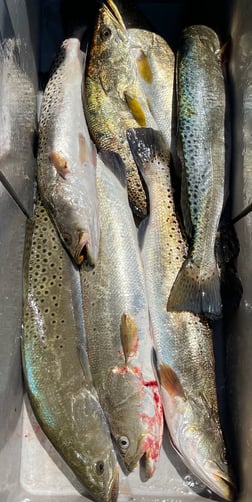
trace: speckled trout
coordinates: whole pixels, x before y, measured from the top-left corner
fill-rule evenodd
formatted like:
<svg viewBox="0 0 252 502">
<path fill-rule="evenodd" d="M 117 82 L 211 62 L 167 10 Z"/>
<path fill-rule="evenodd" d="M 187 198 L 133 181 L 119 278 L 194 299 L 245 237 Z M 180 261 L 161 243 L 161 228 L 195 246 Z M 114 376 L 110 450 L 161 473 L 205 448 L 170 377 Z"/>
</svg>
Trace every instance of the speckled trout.
<svg viewBox="0 0 252 502">
<path fill-rule="evenodd" d="M 148 203 L 146 195 L 146 191 L 131 153 L 126 136 L 126 131 L 129 127 L 148 126 L 159 129 L 150 111 L 148 101 L 140 85 L 138 71 L 135 59 L 131 53 L 129 35 L 121 15 L 114 2 L 109 0 L 99 8 L 97 19 L 92 38 L 89 44 L 85 72 L 84 89 L 86 117 L 91 135 L 99 151 L 103 149 L 114 151 L 120 155 L 125 165 L 127 176 L 127 184 L 129 200 L 134 213 L 141 217 L 148 213 Z"/>
<path fill-rule="evenodd" d="M 27 392 L 35 415 L 45 434 L 96 502 L 113 502 L 117 501 L 118 485 L 118 468 L 109 428 L 93 385 L 86 350 L 86 341 L 84 327 L 81 290 L 79 271 L 62 245 L 56 230 L 38 197 L 32 224 L 27 233 L 27 248 L 25 254 L 23 331 L 21 347 L 22 353 L 23 370 Z"/>
<path fill-rule="evenodd" d="M 80 50 L 80 42 L 78 38 L 69 38 L 63 42 L 52 68 L 50 77 L 43 96 L 39 121 L 38 164 L 37 173 L 38 185 L 43 202 L 49 212 L 63 242 L 78 265 L 84 261 L 90 265 L 94 265 L 97 257 L 99 244 L 99 222 L 97 206 L 96 179 L 96 148 L 90 138 L 83 109 L 82 82 L 86 57 L 85 53 Z"/>
<path fill-rule="evenodd" d="M 132 472 L 141 458 L 147 478 L 153 476 L 158 460 L 163 434 L 163 414 L 158 386 L 152 363 L 152 354 L 153 344 L 150 331 L 149 315 L 144 276 L 137 238 L 136 228 L 128 199 L 124 168 L 118 156 L 106 158 L 106 164 L 111 166 L 111 171 L 99 158 L 97 168 L 97 178 L 101 233 L 100 250 L 95 269 L 91 271 L 82 266 L 80 270 L 83 290 L 84 315 L 87 337 L 87 348 L 93 380 L 98 393 L 103 410 L 108 420 L 113 437 L 127 469 Z"/>
<path fill-rule="evenodd" d="M 226 154 L 225 131 L 226 98 L 224 77 L 220 55 L 220 44 L 217 34 L 211 29 L 205 26 L 195 25 L 184 29 L 177 59 L 177 94 L 179 155 L 182 161 L 182 208 L 185 226 L 190 242 L 188 255 L 179 272 L 172 289 L 168 304 L 169 310 L 189 310 L 196 313 L 204 313 L 210 317 L 217 317 L 222 315 L 222 301 L 220 291 L 220 276 L 215 254 L 215 244 L 217 231 L 223 207 L 225 187 L 225 160 Z"/>
<path fill-rule="evenodd" d="M 169 169 L 170 156 L 160 134 L 148 129 L 129 130 L 127 135 L 137 163 L 145 179 L 149 191 L 150 203 L 150 215 L 147 223 L 139 229 L 141 245 L 141 253 L 144 265 L 154 343 L 164 412 L 172 443 L 184 462 L 192 472 L 214 492 L 228 500 L 233 500 L 234 489 L 229 467 L 226 461 L 226 450 L 220 423 L 216 391 L 215 366 L 212 331 L 206 318 L 189 312 L 166 312 L 167 296 L 187 252 L 187 246 L 181 232 L 175 208 L 172 186 Z"/>
</svg>

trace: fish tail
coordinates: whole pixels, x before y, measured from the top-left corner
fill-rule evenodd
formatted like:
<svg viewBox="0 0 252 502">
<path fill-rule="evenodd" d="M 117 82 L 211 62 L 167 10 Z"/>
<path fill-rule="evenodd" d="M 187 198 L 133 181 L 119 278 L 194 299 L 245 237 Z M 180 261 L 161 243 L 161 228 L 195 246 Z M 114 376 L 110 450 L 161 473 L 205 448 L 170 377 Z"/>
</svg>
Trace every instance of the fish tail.
<svg viewBox="0 0 252 502">
<path fill-rule="evenodd" d="M 167 304 L 167 311 L 189 311 L 198 314 L 204 314 L 210 318 L 217 318 L 222 316 L 222 305 L 220 289 L 220 280 L 218 270 L 216 264 L 213 268 L 211 272 L 203 276 L 200 269 L 193 261 L 190 257 L 184 261 L 184 262 L 176 278 L 170 293 Z"/>
</svg>

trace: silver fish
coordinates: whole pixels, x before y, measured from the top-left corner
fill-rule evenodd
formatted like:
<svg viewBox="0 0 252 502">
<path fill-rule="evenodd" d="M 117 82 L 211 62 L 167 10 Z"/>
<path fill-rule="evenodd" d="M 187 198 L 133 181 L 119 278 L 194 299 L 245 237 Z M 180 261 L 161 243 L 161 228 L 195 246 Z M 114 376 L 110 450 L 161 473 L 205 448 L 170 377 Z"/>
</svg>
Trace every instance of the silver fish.
<svg viewBox="0 0 252 502">
<path fill-rule="evenodd" d="M 217 231 L 224 203 L 226 150 L 225 137 L 226 98 L 224 76 L 221 63 L 220 52 L 220 42 L 216 33 L 206 26 L 195 25 L 184 29 L 177 60 L 177 70 L 178 80 L 177 84 L 178 130 L 179 152 L 182 162 L 182 207 L 185 227 L 190 240 L 189 253 L 180 270 L 174 284 L 168 303 L 168 309 L 180 311 L 187 310 L 197 313 L 204 313 L 211 317 L 217 317 L 222 315 L 222 301 L 220 291 L 220 276 L 215 254 L 215 243 Z"/>
<path fill-rule="evenodd" d="M 175 57 L 174 53 L 164 38 L 154 32 L 138 28 L 131 28 L 127 30 L 129 35 L 130 49 L 133 58 L 135 59 L 138 71 L 140 85 L 147 100 L 151 113 L 164 137 L 168 148 L 171 148 L 172 135 L 173 129 L 173 105 L 174 83 Z"/>
<path fill-rule="evenodd" d="M 86 350 L 81 291 L 79 271 L 62 245 L 56 230 L 38 197 L 32 225 L 27 234 L 27 248 L 25 254 L 23 332 L 21 343 L 23 370 L 27 392 L 35 415 L 47 437 L 91 495 L 98 502 L 113 502 L 117 501 L 118 485 L 118 466 L 111 439 L 110 431 L 93 385 Z"/>
<path fill-rule="evenodd" d="M 111 431 L 126 468 L 131 471 L 135 468 L 141 458 L 144 462 L 145 475 L 149 477 L 153 475 L 158 461 L 163 434 L 163 415 L 157 382 L 152 363 L 152 353 L 153 345 L 150 331 L 148 307 L 143 270 L 137 239 L 136 228 L 128 199 L 124 168 L 118 156 L 112 156 L 111 152 L 105 163 L 111 166 L 112 172 L 98 157 L 97 173 L 98 193 L 101 233 L 100 250 L 95 269 L 87 271 L 83 266 L 80 270 L 83 290 L 84 315 L 87 337 L 87 347 L 92 375 L 103 409 L 110 425 Z"/>
<path fill-rule="evenodd" d="M 82 85 L 86 56 L 80 49 L 80 42 L 77 37 L 64 40 L 53 66 L 52 71 L 43 96 L 39 121 L 38 165 L 37 173 L 38 185 L 43 202 L 48 209 L 55 225 L 64 244 L 78 265 L 84 261 L 93 266 L 97 258 L 99 243 L 99 221 L 97 204 L 96 181 L 96 148 L 90 138 L 85 118 L 83 106 Z"/>
<path fill-rule="evenodd" d="M 228 500 L 232 500 L 235 491 L 230 468 L 225 458 L 226 452 L 219 417 L 216 391 L 215 366 L 213 347 L 212 332 L 206 318 L 189 312 L 166 312 L 167 296 L 187 252 L 187 246 L 182 234 L 176 212 L 169 168 L 170 155 L 160 134 L 150 129 L 129 130 L 127 136 L 132 152 L 148 188 L 150 200 L 150 217 L 139 229 L 141 244 L 141 253 L 144 265 L 154 343 L 164 412 L 172 443 L 188 468 L 215 493 Z"/>
</svg>

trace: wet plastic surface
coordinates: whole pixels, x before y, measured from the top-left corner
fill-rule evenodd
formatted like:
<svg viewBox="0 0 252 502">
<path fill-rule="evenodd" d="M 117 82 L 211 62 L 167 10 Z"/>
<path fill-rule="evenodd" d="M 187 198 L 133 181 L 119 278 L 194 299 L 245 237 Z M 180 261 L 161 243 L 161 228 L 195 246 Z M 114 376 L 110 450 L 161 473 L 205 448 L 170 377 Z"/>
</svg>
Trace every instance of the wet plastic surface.
<svg viewBox="0 0 252 502">
<path fill-rule="evenodd" d="M 42 432 L 35 419 L 23 390 L 19 343 L 21 332 L 22 300 L 22 265 L 26 218 L 4 187 L 0 182 L 0 374 L 0 502 L 72 502 L 91 500 L 82 494 L 82 488 Z M 35 161 L 33 152 L 34 148 L 36 120 L 36 99 L 38 95 L 38 72 L 43 78 L 47 73 L 60 41 L 64 35 L 62 26 L 57 21 L 59 1 L 44 0 L 40 3 L 33 0 L 0 0 L 0 169 L 13 187 L 26 209 L 31 213 L 33 206 Z M 238 260 L 238 268 L 244 291 L 239 311 L 225 319 L 224 330 L 225 337 L 221 342 L 222 330 L 216 333 L 216 352 L 219 363 L 218 388 L 225 431 L 230 435 L 231 454 L 239 486 L 238 501 L 250 502 L 252 498 L 252 481 L 250 473 L 252 462 L 252 403 L 250 385 L 252 378 L 252 304 L 251 275 L 252 269 L 251 254 L 252 216 L 248 215 L 235 225 L 241 248 Z M 251 165 L 252 149 L 252 56 L 252 7 L 249 0 L 237 0 L 232 6 L 230 1 L 224 27 L 220 20 L 226 2 L 221 3 L 217 13 L 213 14 L 214 4 L 207 8 L 209 17 L 200 18 L 199 13 L 193 17 L 190 6 L 196 2 L 139 2 L 140 7 L 149 15 L 161 34 L 169 33 L 169 41 L 175 48 L 179 31 L 184 22 L 209 22 L 212 27 L 222 29 L 223 38 L 230 31 L 232 38 L 230 71 L 233 94 L 234 126 L 232 166 L 233 198 L 233 216 L 237 215 L 252 199 Z M 118 502 L 194 502 L 217 498 L 196 481 L 183 465 L 170 445 L 166 435 L 156 475 L 151 480 L 143 482 L 138 468 L 128 476 L 120 471 L 120 492 Z M 226 362 L 226 379 L 224 373 L 224 362 Z M 226 410 L 226 394 L 229 406 Z"/>
</svg>

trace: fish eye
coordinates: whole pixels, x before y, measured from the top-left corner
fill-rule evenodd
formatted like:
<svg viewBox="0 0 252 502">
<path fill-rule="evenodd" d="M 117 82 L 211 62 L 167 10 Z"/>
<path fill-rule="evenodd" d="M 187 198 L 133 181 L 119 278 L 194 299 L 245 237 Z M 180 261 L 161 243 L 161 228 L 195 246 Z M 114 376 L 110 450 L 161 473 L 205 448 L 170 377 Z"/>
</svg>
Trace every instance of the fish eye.
<svg viewBox="0 0 252 502">
<path fill-rule="evenodd" d="M 103 26 L 101 30 L 101 39 L 104 41 L 106 41 L 110 39 L 111 37 L 112 32 L 111 31 L 109 27 L 105 26 Z"/>
<path fill-rule="evenodd" d="M 126 451 L 128 448 L 130 443 L 129 440 L 126 436 L 121 436 L 118 441 L 120 449 L 122 452 L 126 452 Z"/>
<path fill-rule="evenodd" d="M 98 461 L 97 461 L 95 466 L 97 474 L 100 475 L 102 475 L 104 472 L 104 462 L 100 460 Z"/>
</svg>

